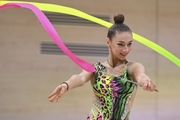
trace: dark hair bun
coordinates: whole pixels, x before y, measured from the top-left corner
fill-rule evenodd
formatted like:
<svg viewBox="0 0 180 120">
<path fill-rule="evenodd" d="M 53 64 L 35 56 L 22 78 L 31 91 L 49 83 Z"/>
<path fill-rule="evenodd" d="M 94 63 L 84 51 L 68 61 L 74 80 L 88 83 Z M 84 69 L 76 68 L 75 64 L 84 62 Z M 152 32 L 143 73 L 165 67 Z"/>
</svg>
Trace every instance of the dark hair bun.
<svg viewBox="0 0 180 120">
<path fill-rule="evenodd" d="M 118 14 L 114 16 L 114 20 L 115 24 L 122 24 L 124 22 L 124 18 L 125 19 L 123 14 Z"/>
</svg>

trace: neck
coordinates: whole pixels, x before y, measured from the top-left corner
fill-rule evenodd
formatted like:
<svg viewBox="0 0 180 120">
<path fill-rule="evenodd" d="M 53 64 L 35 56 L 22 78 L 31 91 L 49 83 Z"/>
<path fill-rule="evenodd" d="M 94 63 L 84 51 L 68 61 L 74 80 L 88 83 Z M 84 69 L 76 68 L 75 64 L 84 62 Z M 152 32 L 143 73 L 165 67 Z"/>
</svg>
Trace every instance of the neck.
<svg viewBox="0 0 180 120">
<path fill-rule="evenodd" d="M 122 64 L 126 64 L 127 60 L 125 59 L 126 60 L 121 60 L 113 61 L 113 60 L 109 58 L 108 57 L 107 62 L 112 68 L 114 68 Z"/>
</svg>

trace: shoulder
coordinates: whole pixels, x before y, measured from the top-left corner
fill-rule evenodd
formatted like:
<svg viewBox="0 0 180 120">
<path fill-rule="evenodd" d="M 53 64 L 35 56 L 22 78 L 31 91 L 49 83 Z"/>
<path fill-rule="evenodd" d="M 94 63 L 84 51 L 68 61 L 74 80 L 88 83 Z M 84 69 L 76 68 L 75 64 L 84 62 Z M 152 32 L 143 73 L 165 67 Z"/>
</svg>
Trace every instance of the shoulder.
<svg viewBox="0 0 180 120">
<path fill-rule="evenodd" d="M 144 71 L 145 68 L 144 67 L 141 63 L 137 62 L 128 62 L 128 72 L 131 74 L 135 73 L 133 72 Z"/>
<path fill-rule="evenodd" d="M 131 69 L 139 67 L 144 67 L 141 63 L 137 62 L 128 62 L 128 66 L 130 70 Z"/>
</svg>

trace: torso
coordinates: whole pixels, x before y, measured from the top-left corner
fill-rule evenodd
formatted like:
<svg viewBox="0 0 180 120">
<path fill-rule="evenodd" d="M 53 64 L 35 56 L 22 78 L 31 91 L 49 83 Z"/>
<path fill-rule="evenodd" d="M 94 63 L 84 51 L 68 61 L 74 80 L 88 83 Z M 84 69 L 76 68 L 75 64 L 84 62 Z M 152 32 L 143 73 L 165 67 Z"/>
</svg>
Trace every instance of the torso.
<svg viewBox="0 0 180 120">
<path fill-rule="evenodd" d="M 93 101 L 91 110 L 87 119 L 88 120 L 127 120 L 129 119 L 129 115 L 136 92 L 136 88 L 137 86 L 127 80 L 133 81 L 132 80 L 128 73 L 128 63 L 123 66 L 123 65 L 118 68 L 113 69 L 109 68 L 108 69 L 105 65 L 99 62 L 94 65 L 94 66 L 96 70 L 94 73 L 94 78 L 91 82 L 93 89 Z"/>
</svg>

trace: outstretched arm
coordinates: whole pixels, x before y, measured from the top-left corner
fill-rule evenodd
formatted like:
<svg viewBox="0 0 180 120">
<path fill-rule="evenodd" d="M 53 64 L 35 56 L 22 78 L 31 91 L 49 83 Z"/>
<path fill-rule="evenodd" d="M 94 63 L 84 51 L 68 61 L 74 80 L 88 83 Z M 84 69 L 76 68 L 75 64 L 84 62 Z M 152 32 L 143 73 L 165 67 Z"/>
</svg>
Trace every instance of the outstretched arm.
<svg viewBox="0 0 180 120">
<path fill-rule="evenodd" d="M 130 65 L 129 70 L 129 72 L 132 77 L 134 81 L 143 86 L 141 87 L 145 90 L 149 91 L 153 92 L 151 91 L 155 91 L 159 92 L 158 91 L 156 88 L 156 86 L 153 82 L 145 73 L 145 69 L 143 65 L 139 63 L 132 63 L 134 64 Z"/>
<path fill-rule="evenodd" d="M 73 75 L 66 81 L 63 81 L 66 83 L 63 83 L 56 87 L 54 91 L 48 96 L 50 102 L 54 102 L 54 101 L 58 102 L 58 101 L 67 91 L 68 90 L 78 87 L 82 86 L 83 85 L 91 79 L 92 79 L 93 73 L 90 73 L 84 70 L 79 74 Z"/>
</svg>

